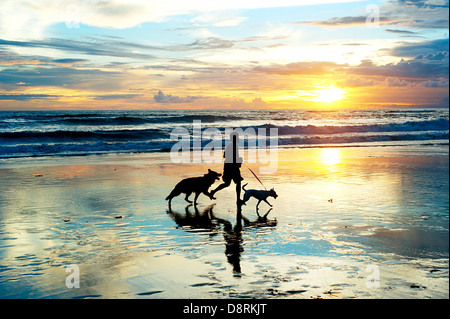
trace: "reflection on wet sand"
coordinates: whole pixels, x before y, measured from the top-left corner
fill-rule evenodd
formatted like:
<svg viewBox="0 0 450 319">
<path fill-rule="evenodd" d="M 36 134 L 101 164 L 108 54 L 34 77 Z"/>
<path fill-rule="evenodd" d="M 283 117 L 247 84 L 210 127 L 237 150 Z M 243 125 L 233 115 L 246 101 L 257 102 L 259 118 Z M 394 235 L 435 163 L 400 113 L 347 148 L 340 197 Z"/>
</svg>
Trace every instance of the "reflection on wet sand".
<svg viewBox="0 0 450 319">
<path fill-rule="evenodd" d="M 198 208 L 175 202 L 173 210 L 166 213 L 167 203 L 163 200 L 178 179 L 199 174 L 205 169 L 199 165 L 173 164 L 161 155 L 72 158 L 49 159 L 38 165 L 33 161 L 0 167 L 0 298 L 7 298 L 278 298 L 448 298 L 448 146 L 443 156 L 418 156 L 413 149 L 374 148 L 329 150 L 313 149 L 279 151 L 278 174 L 264 177 L 264 181 L 281 193 L 272 211 L 255 212 L 253 205 L 242 206 L 242 211 L 234 206 L 236 195 L 232 187 L 221 191 L 215 205 L 207 207 L 210 201 L 202 197 Z M 67 289 L 66 284 L 66 265 L 77 264 L 81 272 L 80 289 Z M 366 267 L 374 264 L 380 268 L 380 289 L 366 288 Z M 257 185 L 250 172 L 243 170 L 243 177 Z M 221 167 L 212 164 L 211 168 L 220 171 Z"/>
<path fill-rule="evenodd" d="M 214 221 L 213 208 L 215 204 L 206 207 L 201 213 L 196 205 L 189 204 L 185 208 L 184 214 L 172 210 L 171 205 L 167 211 L 167 212 L 173 220 L 177 223 L 178 227 L 185 229 L 202 230 L 207 230 L 217 234 L 218 230 L 218 225 Z M 194 213 L 190 212 L 190 207 L 194 207 Z"/>
<path fill-rule="evenodd" d="M 223 225 L 223 232 L 225 248 L 225 254 L 230 265 L 233 265 L 233 274 L 240 277 L 241 271 L 240 261 L 243 250 L 244 243 L 242 235 L 242 221 L 244 221 L 244 226 L 253 227 L 273 227 L 277 225 L 277 219 L 272 220 L 267 217 L 272 209 L 269 209 L 262 217 L 256 210 L 257 220 L 251 221 L 242 214 L 241 206 L 237 204 L 236 215 L 236 224 L 233 226 L 232 222 L 214 215 L 213 209 L 216 204 L 208 205 L 201 213 L 196 205 L 189 204 L 185 208 L 185 213 L 180 213 L 172 210 L 170 206 L 167 212 L 179 227 L 187 231 L 194 230 L 204 230 L 209 231 L 211 236 L 216 235 L 220 229 L 220 225 Z M 192 206 L 194 209 L 194 214 L 189 210 Z"/>
<path fill-rule="evenodd" d="M 273 227 L 277 225 L 277 220 L 276 218 L 272 220 L 268 219 L 267 217 L 270 212 L 271 212 L 272 208 L 271 208 L 262 216 L 261 217 L 257 209 L 256 213 L 258 217 L 255 221 L 251 221 L 246 218 L 243 215 L 242 217 L 245 226 L 258 227 L 265 227 L 270 226 L 268 227 Z"/>
</svg>

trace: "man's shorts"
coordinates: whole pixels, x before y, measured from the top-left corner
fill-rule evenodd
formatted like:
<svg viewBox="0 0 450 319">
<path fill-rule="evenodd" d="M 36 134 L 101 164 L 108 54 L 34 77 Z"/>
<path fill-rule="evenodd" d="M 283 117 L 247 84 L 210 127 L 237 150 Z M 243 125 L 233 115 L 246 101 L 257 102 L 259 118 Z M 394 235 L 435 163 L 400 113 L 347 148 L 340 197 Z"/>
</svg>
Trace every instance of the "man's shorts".
<svg viewBox="0 0 450 319">
<path fill-rule="evenodd" d="M 222 179 L 225 183 L 230 183 L 232 179 L 235 183 L 237 183 L 243 180 L 243 179 L 240 173 L 240 168 L 241 164 L 227 163 L 224 164 L 224 169 Z"/>
</svg>

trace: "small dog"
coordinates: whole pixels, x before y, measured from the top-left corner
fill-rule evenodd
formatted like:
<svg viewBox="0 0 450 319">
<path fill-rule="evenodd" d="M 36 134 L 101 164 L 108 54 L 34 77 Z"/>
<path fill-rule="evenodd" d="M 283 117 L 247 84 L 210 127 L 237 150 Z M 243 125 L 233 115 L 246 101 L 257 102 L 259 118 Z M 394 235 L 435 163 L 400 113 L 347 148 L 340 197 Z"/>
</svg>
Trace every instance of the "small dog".
<svg viewBox="0 0 450 319">
<path fill-rule="evenodd" d="M 257 211 L 258 207 L 261 201 L 265 201 L 271 208 L 273 206 L 267 201 L 267 197 L 271 196 L 275 198 L 279 197 L 278 196 L 273 188 L 270 190 L 246 190 L 245 188 L 246 184 L 241 187 L 244 191 L 244 197 L 242 202 L 244 206 L 249 199 L 251 198 L 249 197 L 254 197 L 259 200 L 256 206 Z"/>
<path fill-rule="evenodd" d="M 195 206 L 197 199 L 201 192 L 210 198 L 210 199 L 214 199 L 212 195 L 208 191 L 209 187 L 217 180 L 219 180 L 219 178 L 222 174 L 216 172 L 208 169 L 208 173 L 200 177 L 196 177 L 188 178 L 184 179 L 177 184 L 166 199 L 169 200 L 169 208 L 171 204 L 171 200 L 175 197 L 178 196 L 182 193 L 186 193 L 185 200 L 190 203 L 192 202 L 189 198 L 190 194 L 195 192 L 194 204 Z"/>
</svg>

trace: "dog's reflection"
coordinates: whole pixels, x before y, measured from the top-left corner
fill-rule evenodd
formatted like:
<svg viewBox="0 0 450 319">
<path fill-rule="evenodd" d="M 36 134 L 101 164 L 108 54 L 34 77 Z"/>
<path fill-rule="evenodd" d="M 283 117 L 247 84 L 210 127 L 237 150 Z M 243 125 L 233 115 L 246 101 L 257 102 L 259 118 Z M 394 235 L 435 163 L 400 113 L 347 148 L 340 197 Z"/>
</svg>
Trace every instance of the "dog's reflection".
<svg viewBox="0 0 450 319">
<path fill-rule="evenodd" d="M 242 226 L 241 219 L 246 227 L 273 227 L 277 225 L 276 219 L 272 220 L 266 218 L 272 209 L 270 209 L 261 217 L 257 211 L 258 218 L 253 221 L 247 220 L 242 214 L 240 205 L 237 209 L 236 222 L 234 226 L 231 222 L 225 219 L 215 216 L 213 210 L 215 204 L 209 205 L 201 213 L 197 206 L 192 204 L 185 206 L 185 214 L 173 211 L 171 207 L 166 211 L 176 223 L 178 227 L 187 231 L 194 230 L 204 230 L 209 232 L 211 237 L 218 234 L 220 230 L 220 225 L 223 225 L 223 233 L 225 245 L 225 253 L 228 263 L 232 265 L 234 275 L 239 276 L 241 272 L 240 260 L 244 245 L 242 234 Z M 189 210 L 192 206 L 194 209 L 194 214 Z"/>
<path fill-rule="evenodd" d="M 196 205 L 190 204 L 185 207 L 185 214 L 173 211 L 170 206 L 167 212 L 180 228 L 182 228 L 188 231 L 191 230 L 201 230 L 210 231 L 212 236 L 218 233 L 221 227 L 214 221 L 213 214 L 213 208 L 215 204 L 210 205 L 201 212 L 198 209 Z M 190 207 L 194 207 L 194 213 L 190 213 Z"/>
<path fill-rule="evenodd" d="M 260 227 L 272 227 L 277 225 L 277 221 L 276 218 L 272 220 L 268 219 L 267 217 L 270 212 L 272 209 L 271 207 L 262 217 L 258 212 L 256 209 L 256 213 L 258 217 L 255 221 L 251 221 L 246 218 L 243 215 L 242 217 L 245 226 Z"/>
</svg>

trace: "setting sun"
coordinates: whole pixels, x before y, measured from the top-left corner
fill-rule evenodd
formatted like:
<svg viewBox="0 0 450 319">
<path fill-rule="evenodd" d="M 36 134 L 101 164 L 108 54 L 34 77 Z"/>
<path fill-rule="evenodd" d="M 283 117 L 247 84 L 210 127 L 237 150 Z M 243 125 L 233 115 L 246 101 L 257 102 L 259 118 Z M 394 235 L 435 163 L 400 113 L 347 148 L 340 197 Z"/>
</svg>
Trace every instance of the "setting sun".
<svg viewBox="0 0 450 319">
<path fill-rule="evenodd" d="M 344 89 L 337 88 L 333 86 L 322 88 L 321 89 L 313 91 L 313 97 L 310 98 L 310 101 L 321 102 L 332 102 L 340 100 L 344 98 L 346 94 Z"/>
</svg>

